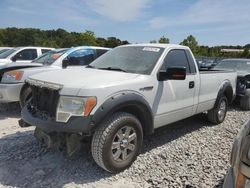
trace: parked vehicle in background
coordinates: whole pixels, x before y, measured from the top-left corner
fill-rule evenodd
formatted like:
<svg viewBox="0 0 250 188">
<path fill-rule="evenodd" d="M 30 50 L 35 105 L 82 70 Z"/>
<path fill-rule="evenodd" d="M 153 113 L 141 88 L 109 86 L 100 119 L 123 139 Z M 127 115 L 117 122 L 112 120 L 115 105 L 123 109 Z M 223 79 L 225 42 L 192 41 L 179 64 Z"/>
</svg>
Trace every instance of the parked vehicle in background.
<svg viewBox="0 0 250 188">
<path fill-rule="evenodd" d="M 54 48 L 38 47 L 17 47 L 12 49 L 11 49 L 0 54 L 0 66 L 3 65 L 14 62 L 21 63 L 25 63 L 30 62 L 34 59 L 40 56 L 40 55 L 53 49 Z"/>
<path fill-rule="evenodd" d="M 86 137 L 92 139 L 91 149 L 93 157 L 97 164 L 104 169 L 111 172 L 122 171 L 133 163 L 141 149 L 143 137 L 153 133 L 155 129 L 179 120 L 207 111 L 208 120 L 215 124 L 223 122 L 227 112 L 228 104 L 234 99 L 236 82 L 236 73 L 231 71 L 208 71 L 200 72 L 190 49 L 184 46 L 167 44 L 137 44 L 120 46 L 102 56 L 85 68 L 58 70 L 30 76 L 26 81 L 32 92 L 32 97 L 22 110 L 22 119 L 29 125 L 36 126 L 35 136 L 50 147 L 66 145 L 69 154 L 74 153 Z"/>
<path fill-rule="evenodd" d="M 108 48 L 97 47 L 85 46 L 81 47 L 75 47 L 68 49 L 63 49 L 53 50 L 46 53 L 36 59 L 30 63 L 12 63 L 4 66 L 0 71 L 2 73 L 2 77 L 0 73 L 0 102 L 4 103 L 11 102 L 15 102 L 20 101 L 21 107 L 25 102 L 30 96 L 30 88 L 24 84 L 26 79 L 30 76 L 37 73 L 50 71 L 58 69 L 66 68 L 68 66 L 85 66 L 92 62 L 92 61 L 111 49 Z"/>
<path fill-rule="evenodd" d="M 230 162 L 231 166 L 224 181 L 223 188 L 249 188 L 250 186 L 250 119 L 248 122 L 243 125 L 237 136 L 234 141 L 233 146 L 231 153 Z"/>
<path fill-rule="evenodd" d="M 195 58 L 196 60 L 200 70 L 209 70 L 213 68 L 218 62 L 221 58 L 217 58 L 205 57 L 197 57 Z"/>
<path fill-rule="evenodd" d="M 9 50 L 13 48 L 10 47 L 0 47 L 0 54 Z"/>
<path fill-rule="evenodd" d="M 250 59 L 225 59 L 221 61 L 214 67 L 214 69 L 223 70 L 232 70 L 237 71 L 238 76 L 237 79 L 237 83 L 236 92 L 237 96 L 236 100 L 239 100 L 241 109 L 246 110 L 250 110 Z"/>
</svg>

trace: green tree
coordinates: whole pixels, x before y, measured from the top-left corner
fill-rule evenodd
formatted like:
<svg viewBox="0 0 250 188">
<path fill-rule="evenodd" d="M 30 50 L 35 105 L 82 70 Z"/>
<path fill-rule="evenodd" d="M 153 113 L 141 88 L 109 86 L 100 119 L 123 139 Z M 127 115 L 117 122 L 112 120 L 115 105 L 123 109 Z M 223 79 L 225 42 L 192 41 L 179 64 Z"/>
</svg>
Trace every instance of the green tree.
<svg viewBox="0 0 250 188">
<path fill-rule="evenodd" d="M 157 43 L 157 41 L 155 40 L 151 40 L 150 43 Z"/>
<path fill-rule="evenodd" d="M 82 45 L 90 45 L 95 46 L 97 45 L 96 40 L 96 38 L 94 32 L 87 30 L 83 33 L 81 33 L 81 36 L 83 43 Z"/>
<path fill-rule="evenodd" d="M 121 40 L 116 38 L 117 37 L 109 37 L 107 38 L 106 47 L 108 47 L 113 48 L 117 46 L 121 45 Z"/>
<path fill-rule="evenodd" d="M 157 41 L 160 43 L 169 44 L 170 42 L 169 38 L 167 38 L 164 36 L 163 36 Z"/>
<path fill-rule="evenodd" d="M 105 47 L 106 46 L 106 42 L 107 42 L 105 38 L 98 37 L 97 39 L 96 37 L 96 42 L 98 46 Z"/>
<path fill-rule="evenodd" d="M 249 48 L 245 48 L 243 53 L 241 55 L 242 58 L 249 58 L 250 57 L 250 53 Z"/>
<path fill-rule="evenodd" d="M 187 46 L 191 49 L 194 54 L 194 55 L 198 55 L 199 51 L 199 46 L 197 41 L 194 36 L 191 35 L 189 36 L 180 43 L 182 45 Z"/>
<path fill-rule="evenodd" d="M 122 40 L 121 45 L 125 45 L 130 44 L 127 40 L 124 41 L 123 42 Z"/>
</svg>

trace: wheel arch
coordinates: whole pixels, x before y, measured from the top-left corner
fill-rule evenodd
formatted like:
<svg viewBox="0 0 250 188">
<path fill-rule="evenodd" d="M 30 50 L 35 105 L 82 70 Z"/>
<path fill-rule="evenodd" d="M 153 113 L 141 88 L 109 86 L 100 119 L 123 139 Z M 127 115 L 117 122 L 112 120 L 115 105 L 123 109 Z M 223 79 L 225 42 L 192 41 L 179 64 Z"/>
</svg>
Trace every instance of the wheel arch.
<svg viewBox="0 0 250 188">
<path fill-rule="evenodd" d="M 142 126 L 143 132 L 144 135 L 148 135 L 153 133 L 154 128 L 153 121 L 153 115 L 150 106 L 146 100 L 141 96 L 135 93 L 131 92 L 126 92 L 113 96 L 108 99 L 97 109 L 92 118 L 92 123 L 95 125 L 92 131 L 93 131 L 99 126 L 102 121 L 111 115 L 117 112 L 126 112 L 131 114 L 137 117 L 139 120 Z"/>
<path fill-rule="evenodd" d="M 223 95 L 225 95 L 227 99 L 229 104 L 231 104 L 233 102 L 234 98 L 235 97 L 233 92 L 233 88 L 229 80 L 225 80 L 227 81 L 224 81 L 220 87 L 219 92 L 218 91 L 216 102 L 217 102 L 219 98 Z"/>
</svg>

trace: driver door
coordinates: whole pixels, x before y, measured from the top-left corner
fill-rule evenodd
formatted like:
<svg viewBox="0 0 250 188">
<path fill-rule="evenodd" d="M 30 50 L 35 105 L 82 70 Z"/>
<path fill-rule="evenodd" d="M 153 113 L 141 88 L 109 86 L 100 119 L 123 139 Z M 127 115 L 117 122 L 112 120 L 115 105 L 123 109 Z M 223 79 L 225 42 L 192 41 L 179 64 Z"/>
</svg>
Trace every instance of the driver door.
<svg viewBox="0 0 250 188">
<path fill-rule="evenodd" d="M 196 82 L 196 77 L 193 71 L 190 67 L 187 55 L 185 50 L 179 49 L 174 49 L 169 52 L 165 58 L 161 69 L 166 70 L 170 67 L 186 67 L 186 80 L 173 80 L 159 81 L 158 90 L 162 92 L 159 100 L 158 110 L 157 108 L 155 123 L 156 127 L 164 126 L 164 125 L 183 119 L 192 115 L 193 111 Z"/>
</svg>

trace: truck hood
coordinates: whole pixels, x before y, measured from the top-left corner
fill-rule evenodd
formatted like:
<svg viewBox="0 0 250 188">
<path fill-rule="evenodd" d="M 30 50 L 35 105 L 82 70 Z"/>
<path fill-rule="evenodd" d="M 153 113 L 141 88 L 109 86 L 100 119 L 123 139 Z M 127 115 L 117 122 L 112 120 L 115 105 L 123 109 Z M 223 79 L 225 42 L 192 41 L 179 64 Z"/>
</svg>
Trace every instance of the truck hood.
<svg viewBox="0 0 250 188">
<path fill-rule="evenodd" d="M 53 85 L 61 87 L 74 88 L 79 88 L 79 89 L 87 87 L 106 87 L 106 86 L 120 82 L 122 82 L 136 78 L 138 74 L 127 73 L 121 72 L 116 71 L 102 70 L 87 68 L 66 68 L 68 69 L 64 69 L 56 70 L 51 72 L 41 73 L 30 76 L 28 80 L 37 82 L 41 86 L 45 85 L 46 87 L 49 83 L 49 85 Z"/>
<path fill-rule="evenodd" d="M 0 66 L 0 79 L 2 75 L 6 72 L 13 70 L 23 69 L 26 68 L 39 67 L 43 66 L 42 64 L 34 63 L 10 63 Z"/>
<path fill-rule="evenodd" d="M 237 74 L 239 77 L 243 77 L 249 75 L 250 75 L 250 72 L 244 71 L 238 71 Z"/>
<path fill-rule="evenodd" d="M 4 69 L 13 68 L 13 67 L 19 69 L 19 68 L 34 67 L 40 67 L 44 65 L 37 63 L 7 63 L 9 64 L 5 64 L 1 66 L 0 65 L 0 70 Z"/>
</svg>

